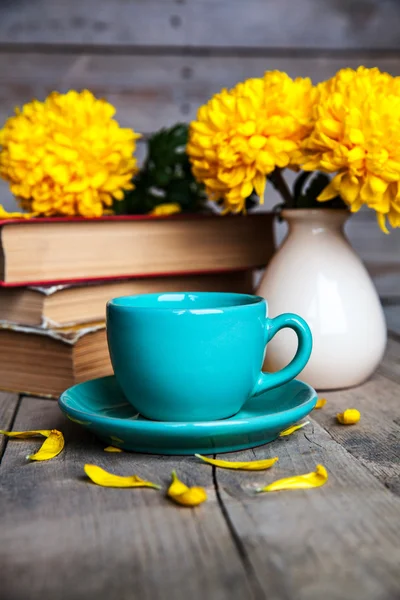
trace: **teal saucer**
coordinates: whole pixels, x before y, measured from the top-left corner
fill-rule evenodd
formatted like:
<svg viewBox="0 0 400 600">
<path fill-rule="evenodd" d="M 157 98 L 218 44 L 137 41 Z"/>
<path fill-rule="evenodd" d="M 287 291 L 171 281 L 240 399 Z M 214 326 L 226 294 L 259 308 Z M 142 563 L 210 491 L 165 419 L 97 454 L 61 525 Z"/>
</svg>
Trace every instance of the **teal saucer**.
<svg viewBox="0 0 400 600">
<path fill-rule="evenodd" d="M 110 376 L 93 380 L 73 386 L 62 394 L 59 400 L 59 405 L 64 414 L 71 420 L 85 427 L 94 433 L 108 445 L 116 446 L 126 450 L 145 453 L 170 455 L 211 454 L 242 450 L 262 445 L 277 438 L 280 432 L 309 414 L 316 404 L 317 396 L 315 391 L 308 385 L 298 380 L 294 380 L 278 388 L 266 392 L 258 397 L 249 399 L 240 412 L 233 417 L 222 420 L 203 422 L 162 422 L 148 420 L 140 416 L 133 406 L 129 404 L 120 389 L 114 376 Z"/>
</svg>

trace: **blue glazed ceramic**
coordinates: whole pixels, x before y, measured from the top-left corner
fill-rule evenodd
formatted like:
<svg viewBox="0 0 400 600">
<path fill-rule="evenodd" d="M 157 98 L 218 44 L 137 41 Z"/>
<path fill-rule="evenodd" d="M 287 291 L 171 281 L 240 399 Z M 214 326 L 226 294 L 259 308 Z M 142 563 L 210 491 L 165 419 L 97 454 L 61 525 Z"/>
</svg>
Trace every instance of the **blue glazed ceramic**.
<svg viewBox="0 0 400 600">
<path fill-rule="evenodd" d="M 248 399 L 290 381 L 304 368 L 310 356 L 312 345 L 311 333 L 305 321 L 295 314 L 283 314 L 273 319 L 267 318 L 267 305 L 263 298 L 251 295 L 227 293 L 195 293 L 185 292 L 119 297 L 107 303 L 107 335 L 111 359 L 116 377 L 126 397 L 137 410 L 147 418 L 163 421 L 202 421 L 226 418 L 236 414 Z M 268 342 L 281 328 L 292 328 L 298 336 L 298 349 L 294 360 L 279 372 L 271 374 L 261 372 L 265 349 Z"/>
<path fill-rule="evenodd" d="M 307 384 L 294 380 L 282 386 L 264 393 L 257 398 L 253 397 L 248 400 L 238 414 L 228 419 L 203 422 L 168 422 L 150 421 L 140 416 L 135 406 L 128 402 L 122 392 L 114 376 L 89 381 L 75 386 L 62 394 L 58 405 L 68 418 L 92 431 L 108 445 L 116 446 L 126 450 L 155 454 L 184 455 L 199 453 L 206 454 L 230 452 L 262 445 L 275 439 L 280 432 L 308 414 L 314 408 L 317 398 L 315 391 Z"/>
</svg>

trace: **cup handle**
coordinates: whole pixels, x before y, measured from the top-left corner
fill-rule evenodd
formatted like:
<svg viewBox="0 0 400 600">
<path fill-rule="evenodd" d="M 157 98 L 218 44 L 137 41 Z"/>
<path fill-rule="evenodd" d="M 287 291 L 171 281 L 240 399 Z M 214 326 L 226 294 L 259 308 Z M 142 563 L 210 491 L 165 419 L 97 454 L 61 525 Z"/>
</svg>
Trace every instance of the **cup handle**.
<svg viewBox="0 0 400 600">
<path fill-rule="evenodd" d="M 287 313 L 279 315 L 275 318 L 266 318 L 265 327 L 265 344 L 267 344 L 275 335 L 279 330 L 286 328 L 294 329 L 298 339 L 298 347 L 295 356 L 290 363 L 279 371 L 274 373 L 267 373 L 261 372 L 258 380 L 252 392 L 252 396 L 256 396 L 268 390 L 279 386 L 295 378 L 303 369 L 306 365 L 310 357 L 312 349 L 312 336 L 310 328 L 304 320 L 298 315 L 291 313 Z"/>
</svg>

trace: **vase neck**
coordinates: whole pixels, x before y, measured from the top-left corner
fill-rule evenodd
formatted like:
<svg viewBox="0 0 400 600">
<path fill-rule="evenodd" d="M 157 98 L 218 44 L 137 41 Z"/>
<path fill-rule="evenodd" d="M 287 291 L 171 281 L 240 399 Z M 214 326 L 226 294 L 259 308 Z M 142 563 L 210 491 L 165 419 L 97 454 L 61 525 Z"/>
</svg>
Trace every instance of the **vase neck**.
<svg viewBox="0 0 400 600">
<path fill-rule="evenodd" d="M 310 231 L 316 230 L 320 232 L 325 230 L 332 231 L 341 231 L 346 221 L 350 215 L 347 210 L 327 209 L 322 208 L 320 209 L 302 209 L 282 210 L 282 217 L 287 221 L 290 230 L 299 229 Z"/>
</svg>

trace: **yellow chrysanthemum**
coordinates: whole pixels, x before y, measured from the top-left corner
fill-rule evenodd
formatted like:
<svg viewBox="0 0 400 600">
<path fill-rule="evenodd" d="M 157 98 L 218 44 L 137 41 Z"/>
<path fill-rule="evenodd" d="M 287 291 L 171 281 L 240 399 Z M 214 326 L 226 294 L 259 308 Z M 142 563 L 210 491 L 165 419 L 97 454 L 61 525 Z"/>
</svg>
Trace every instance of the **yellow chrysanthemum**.
<svg viewBox="0 0 400 600">
<path fill-rule="evenodd" d="M 299 148 L 302 141 L 310 132 L 312 125 L 312 109 L 315 92 L 310 79 L 297 78 L 293 80 L 287 75 L 278 71 L 265 72 L 264 78 L 250 79 L 228 91 L 224 89 L 199 109 L 196 120 L 191 123 L 187 151 L 191 161 L 194 175 L 200 182 L 204 182 L 209 197 L 214 200 L 224 199 L 224 211 L 241 212 L 244 208 L 246 198 L 255 190 L 262 202 L 266 178 L 276 167 L 282 168 L 295 165 L 299 160 Z"/>
<path fill-rule="evenodd" d="M 0 175 L 10 183 L 10 188 L 24 209 L 38 216 L 77 215 L 88 217 L 100 217 L 112 204 L 114 199 L 119 200 L 123 198 L 123 191 L 132 189 L 132 176 L 136 173 L 135 140 L 140 136 L 131 129 L 121 128 L 113 118 L 115 108 L 104 100 L 95 98 L 91 92 L 85 90 L 79 93 L 73 90 L 64 95 L 54 92 L 43 102 L 35 100 L 23 106 L 22 111 L 16 110 L 16 115 L 8 119 L 0 133 Z"/>
<path fill-rule="evenodd" d="M 304 170 L 319 170 L 331 173 L 337 173 L 329 185 L 318 198 L 321 202 L 340 195 L 350 207 L 352 212 L 357 212 L 364 204 L 376 211 L 380 226 L 386 232 L 386 216 L 393 227 L 400 227 L 400 78 L 395 78 L 386 73 L 381 73 L 377 68 L 369 69 L 360 66 L 356 71 L 349 68 L 340 70 L 332 79 L 317 86 L 318 97 L 314 111 L 315 125 L 309 138 L 305 141 L 303 150 L 305 155 L 302 166 Z"/>
</svg>

